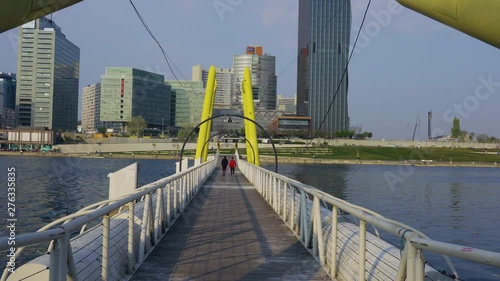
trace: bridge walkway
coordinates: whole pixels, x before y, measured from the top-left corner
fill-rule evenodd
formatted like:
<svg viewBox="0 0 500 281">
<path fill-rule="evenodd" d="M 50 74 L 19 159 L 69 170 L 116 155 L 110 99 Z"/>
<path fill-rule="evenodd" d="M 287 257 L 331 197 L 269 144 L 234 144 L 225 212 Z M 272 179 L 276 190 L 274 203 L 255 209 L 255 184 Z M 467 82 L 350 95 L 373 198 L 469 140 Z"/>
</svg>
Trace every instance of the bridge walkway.
<svg viewBox="0 0 500 281">
<path fill-rule="evenodd" d="M 330 280 L 326 273 L 250 183 L 238 170 L 232 177 L 228 171 L 223 177 L 221 168 L 217 168 L 196 196 L 130 280 Z"/>
</svg>

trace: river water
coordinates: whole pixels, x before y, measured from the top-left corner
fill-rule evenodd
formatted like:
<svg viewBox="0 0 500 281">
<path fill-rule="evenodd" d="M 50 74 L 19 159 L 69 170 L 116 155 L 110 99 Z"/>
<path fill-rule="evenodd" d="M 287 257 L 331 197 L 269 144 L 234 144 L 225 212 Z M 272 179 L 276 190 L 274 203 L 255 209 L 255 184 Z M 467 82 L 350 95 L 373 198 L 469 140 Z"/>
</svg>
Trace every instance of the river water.
<svg viewBox="0 0 500 281">
<path fill-rule="evenodd" d="M 290 177 L 355 204 L 366 207 L 386 217 L 400 221 L 423 232 L 435 240 L 500 252 L 500 168 L 428 167 L 365 165 L 286 164 L 279 164 L 279 173 Z M 472 280 L 500 280 L 500 270 L 490 266 L 452 259 L 461 279 Z M 449 271 L 442 258 L 427 254 L 425 256 L 437 269 Z M 390 237 L 383 237 L 398 245 L 401 240 Z M 274 171 L 274 164 L 265 166 Z"/>
<path fill-rule="evenodd" d="M 387 217 L 398 220 L 422 231 L 434 239 L 451 243 L 455 243 L 500 252 L 500 170 L 493 168 L 413 167 L 361 165 L 279 164 L 279 172 L 338 197 L 373 210 Z M 139 184 L 143 185 L 174 173 L 174 160 L 108 159 L 21 157 L 0 157 L 0 166 L 4 188 L 0 195 L 0 202 L 4 202 L 0 217 L 4 222 L 7 217 L 7 194 L 6 183 L 7 167 L 16 167 L 16 230 L 17 234 L 34 231 L 55 219 L 74 212 L 85 206 L 107 198 L 109 181 L 107 175 L 135 162 L 140 162 Z M 453 259 L 462 280 L 500 280 L 500 270 L 493 268 Z M 447 269 L 441 259 L 428 254 L 424 257 L 439 269 Z M 43 253 L 44 249 L 39 249 L 27 254 L 32 255 Z M 7 235 L 6 229 L 1 227 L 0 235 Z M 388 237 L 394 243 L 399 243 L 399 240 Z M 3 265 L 5 259 L 1 257 L 0 261 Z M 274 163 L 269 168 L 274 171 Z"/>
</svg>

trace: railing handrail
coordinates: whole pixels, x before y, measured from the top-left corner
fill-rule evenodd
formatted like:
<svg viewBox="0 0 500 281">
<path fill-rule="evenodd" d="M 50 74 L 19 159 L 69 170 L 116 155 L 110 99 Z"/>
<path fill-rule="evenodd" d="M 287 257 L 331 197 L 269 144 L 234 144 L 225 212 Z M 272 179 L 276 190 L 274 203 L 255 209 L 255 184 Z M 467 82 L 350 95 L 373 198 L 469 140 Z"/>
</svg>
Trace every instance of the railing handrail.
<svg viewBox="0 0 500 281">
<path fill-rule="evenodd" d="M 348 202 L 298 181 L 251 164 L 243 160 L 239 159 L 240 167 L 245 176 L 251 181 L 253 180 L 247 175 L 246 166 L 256 170 L 248 173 L 255 175 L 255 171 L 266 174 L 277 180 L 281 181 L 286 185 L 299 191 L 309 195 L 313 198 L 321 200 L 331 205 L 348 213 L 364 222 L 370 224 L 402 239 L 406 240 L 408 246 L 409 242 L 414 249 L 425 250 L 443 255 L 446 261 L 455 275 L 457 275 L 454 267 L 448 257 L 451 256 L 493 266 L 500 267 L 500 253 L 454 244 L 434 240 L 423 233 L 413 228 L 402 223 L 385 217 L 375 212 Z M 268 199 L 272 201 L 277 199 Z"/>
<path fill-rule="evenodd" d="M 147 255 L 157 244 L 172 224 L 180 215 L 216 167 L 218 152 L 215 158 L 187 169 L 138 188 L 133 193 L 117 198 L 94 203 L 74 213 L 58 219 L 40 228 L 37 232 L 20 234 L 16 236 L 16 248 L 13 258 L 16 260 L 26 246 L 46 242 L 50 242 L 48 250 L 48 256 L 41 256 L 35 263 L 40 265 L 47 266 L 50 280 L 74 280 L 89 277 L 98 271 L 76 270 L 77 266 L 94 266 L 98 264 L 101 269 L 101 276 L 103 280 L 117 280 L 123 278 L 124 274 L 132 274 L 138 264 L 142 263 Z M 86 256 L 81 254 L 80 249 L 88 249 L 92 251 L 102 251 L 100 259 L 85 262 Z M 122 242 L 126 238 L 127 248 L 110 252 L 110 240 L 118 237 Z M 18 266 L 7 263 L 0 280 L 4 281 Z M 128 231 L 116 228 L 111 229 L 112 223 L 116 226 L 117 219 L 121 222 L 125 215 L 128 222 Z M 85 240 L 85 235 L 94 235 L 101 230 L 102 243 L 95 240 Z M 0 250 L 11 250 L 7 238 L 0 238 Z M 103 221 L 99 224 L 85 232 L 85 227 L 98 219 Z M 113 264 L 120 264 L 120 271 L 109 270 Z M 69 237 L 80 227 L 80 234 L 72 239 Z M 138 228 L 134 227 L 137 219 L 141 222 Z M 73 254 L 72 244 L 74 244 L 76 250 Z M 44 274 L 42 269 L 35 274 Z M 115 255 L 116 251 L 121 251 L 120 255 Z M 76 263 L 74 258 L 79 258 Z M 25 265 L 29 269 L 29 263 Z"/>
<path fill-rule="evenodd" d="M 85 213 L 76 218 L 71 218 L 72 215 L 65 216 L 57 220 L 58 221 L 72 219 L 58 227 L 62 229 L 49 229 L 47 230 L 45 226 L 40 229 L 43 230 L 32 233 L 28 233 L 16 235 L 16 245 L 18 248 L 35 244 L 46 241 L 50 241 L 54 239 L 54 234 L 57 233 L 61 235 L 65 233 L 70 233 L 78 228 L 123 206 L 132 201 L 139 199 L 146 194 L 151 193 L 157 189 L 162 187 L 166 184 L 180 178 L 194 170 L 206 165 L 212 161 L 208 161 L 198 166 L 194 166 L 185 171 L 180 172 L 145 185 L 137 189 L 137 191 L 131 194 L 123 196 L 124 197 L 108 200 L 104 200 L 91 205 L 100 205 L 108 203 L 112 203 L 105 207 L 95 210 L 90 213 Z M 0 251 L 8 250 L 11 246 L 7 243 L 9 238 L 0 238 Z M 27 241 L 37 241 L 32 243 Z M 32 237 L 38 237 L 35 239 Z"/>
</svg>

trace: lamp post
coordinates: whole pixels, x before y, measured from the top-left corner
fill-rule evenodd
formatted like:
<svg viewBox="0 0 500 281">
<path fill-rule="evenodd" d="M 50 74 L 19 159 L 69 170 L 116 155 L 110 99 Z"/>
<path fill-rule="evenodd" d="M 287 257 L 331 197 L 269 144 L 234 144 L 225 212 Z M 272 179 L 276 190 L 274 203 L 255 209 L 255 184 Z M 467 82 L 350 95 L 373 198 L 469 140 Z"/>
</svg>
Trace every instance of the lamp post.
<svg viewBox="0 0 500 281">
<path fill-rule="evenodd" d="M 164 119 L 162 116 L 162 125 L 161 134 L 163 137 L 164 133 Z"/>
</svg>

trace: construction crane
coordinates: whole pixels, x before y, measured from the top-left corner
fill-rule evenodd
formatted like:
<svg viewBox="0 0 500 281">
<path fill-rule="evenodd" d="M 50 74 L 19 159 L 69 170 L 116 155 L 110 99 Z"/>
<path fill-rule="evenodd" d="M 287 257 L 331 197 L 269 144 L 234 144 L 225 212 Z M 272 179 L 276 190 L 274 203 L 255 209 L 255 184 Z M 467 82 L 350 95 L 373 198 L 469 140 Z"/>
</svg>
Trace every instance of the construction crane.
<svg viewBox="0 0 500 281">
<path fill-rule="evenodd" d="M 397 0 L 401 5 L 427 16 L 498 48 L 500 48 L 500 0 Z M 0 11 L 0 33 L 38 18 L 73 5 L 83 0 L 2 0 Z"/>
</svg>

